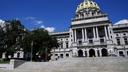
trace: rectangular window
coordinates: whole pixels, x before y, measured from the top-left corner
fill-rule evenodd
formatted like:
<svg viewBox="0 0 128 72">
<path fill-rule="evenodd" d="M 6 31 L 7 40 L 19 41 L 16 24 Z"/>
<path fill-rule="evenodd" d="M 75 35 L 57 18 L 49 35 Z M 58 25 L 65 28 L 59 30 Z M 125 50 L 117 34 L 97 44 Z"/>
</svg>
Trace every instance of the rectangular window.
<svg viewBox="0 0 128 72">
<path fill-rule="evenodd" d="M 82 45 L 82 41 L 77 42 L 80 44 L 78 45 Z"/>
<path fill-rule="evenodd" d="M 63 48 L 63 42 L 60 43 L 60 48 Z"/>
<path fill-rule="evenodd" d="M 89 44 L 93 44 L 93 40 L 89 40 Z"/>
<path fill-rule="evenodd" d="M 121 45 L 120 40 L 121 39 L 117 39 L 117 44 L 120 45 Z"/>
<path fill-rule="evenodd" d="M 124 38 L 125 45 L 128 45 L 128 39 L 126 38 Z"/>
<path fill-rule="evenodd" d="M 69 46 L 68 44 L 70 43 L 66 42 L 66 48 L 70 47 Z"/>
<path fill-rule="evenodd" d="M 104 39 L 100 39 L 100 43 L 104 43 Z"/>
</svg>

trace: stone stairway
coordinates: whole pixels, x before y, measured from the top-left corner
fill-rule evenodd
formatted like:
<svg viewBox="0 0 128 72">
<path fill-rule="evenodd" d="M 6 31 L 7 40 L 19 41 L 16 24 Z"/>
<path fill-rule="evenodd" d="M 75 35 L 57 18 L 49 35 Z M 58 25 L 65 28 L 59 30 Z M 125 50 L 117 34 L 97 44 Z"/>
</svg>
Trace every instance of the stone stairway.
<svg viewBox="0 0 128 72">
<path fill-rule="evenodd" d="M 44 62 L 27 62 L 15 69 L 16 70 L 10 71 L 13 72 L 128 72 L 128 58 L 123 58 L 109 57 L 106 57 L 102 58 L 75 58 L 59 59 L 58 61 Z"/>
</svg>

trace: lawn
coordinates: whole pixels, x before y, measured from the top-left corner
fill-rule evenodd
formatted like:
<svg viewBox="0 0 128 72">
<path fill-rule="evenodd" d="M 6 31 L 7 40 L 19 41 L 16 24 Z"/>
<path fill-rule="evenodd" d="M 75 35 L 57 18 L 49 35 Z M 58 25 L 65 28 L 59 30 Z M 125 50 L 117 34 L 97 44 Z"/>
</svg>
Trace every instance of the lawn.
<svg viewBox="0 0 128 72">
<path fill-rule="evenodd" d="M 7 61 L 0 59 L 0 64 L 6 64 L 10 62 L 8 61 Z"/>
</svg>

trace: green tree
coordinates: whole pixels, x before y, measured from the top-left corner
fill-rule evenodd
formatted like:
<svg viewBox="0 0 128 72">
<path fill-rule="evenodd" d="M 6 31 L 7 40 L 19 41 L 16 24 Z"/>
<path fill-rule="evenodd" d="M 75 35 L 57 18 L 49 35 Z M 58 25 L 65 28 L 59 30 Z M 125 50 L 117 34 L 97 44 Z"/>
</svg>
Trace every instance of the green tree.
<svg viewBox="0 0 128 72">
<path fill-rule="evenodd" d="M 4 37 L 5 41 L 4 39 L 5 43 L 5 45 L 6 49 L 5 47 L 6 53 L 6 57 L 7 59 L 10 54 L 12 58 L 13 56 L 13 55 L 16 51 L 21 50 L 21 42 L 23 38 L 23 37 L 26 33 L 24 26 L 23 26 L 19 20 L 13 20 L 9 21 L 5 21 L 8 23 L 10 23 L 6 25 L 5 39 Z"/>
<path fill-rule="evenodd" d="M 34 51 L 32 52 L 33 54 L 33 60 L 35 60 L 39 59 L 44 61 L 48 61 L 50 58 L 50 54 L 52 53 L 50 53 L 52 48 L 55 47 L 59 46 L 58 45 L 57 40 L 49 35 L 47 30 L 43 29 L 38 29 L 34 30 L 27 35 L 26 36 L 24 39 L 24 43 L 23 41 L 24 45 L 23 44 L 24 48 L 24 52 L 26 53 L 27 52 L 31 52 L 31 46 L 33 49 L 32 50 Z"/>
<path fill-rule="evenodd" d="M 5 50 L 4 49 L 4 43 L 5 45 L 4 38 L 5 34 L 3 29 L 0 25 L 0 58 L 2 58 L 2 54 Z"/>
</svg>

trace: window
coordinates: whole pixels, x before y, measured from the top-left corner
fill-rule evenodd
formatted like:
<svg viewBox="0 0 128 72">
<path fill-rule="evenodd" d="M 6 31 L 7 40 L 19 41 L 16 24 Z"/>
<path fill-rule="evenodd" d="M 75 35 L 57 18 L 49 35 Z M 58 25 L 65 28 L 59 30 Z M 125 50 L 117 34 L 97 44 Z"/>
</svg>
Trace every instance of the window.
<svg viewBox="0 0 128 72">
<path fill-rule="evenodd" d="M 104 43 L 104 39 L 100 39 L 100 43 Z"/>
<path fill-rule="evenodd" d="M 70 43 L 66 42 L 66 48 L 70 47 L 69 46 L 68 44 Z"/>
<path fill-rule="evenodd" d="M 111 37 L 112 39 L 112 36 Z"/>
<path fill-rule="evenodd" d="M 116 36 L 119 36 L 117 33 Z"/>
<path fill-rule="evenodd" d="M 60 54 L 60 57 L 63 58 L 63 54 Z"/>
<path fill-rule="evenodd" d="M 66 54 L 66 57 L 69 57 L 69 54 Z"/>
<path fill-rule="evenodd" d="M 124 57 L 124 55 L 123 51 L 119 51 L 119 55 Z"/>
<path fill-rule="evenodd" d="M 79 45 L 82 45 L 82 41 L 79 41 Z"/>
<path fill-rule="evenodd" d="M 17 56 L 18 59 L 20 57 L 20 53 L 18 51 Z"/>
<path fill-rule="evenodd" d="M 125 33 L 122 35 L 127 35 Z"/>
<path fill-rule="evenodd" d="M 128 39 L 126 38 L 124 38 L 125 45 L 128 45 Z"/>
<path fill-rule="evenodd" d="M 63 42 L 60 43 L 60 48 L 63 48 Z"/>
<path fill-rule="evenodd" d="M 58 54 L 55 54 L 55 56 L 58 56 Z"/>
<path fill-rule="evenodd" d="M 93 42 L 93 40 L 89 40 L 89 43 L 92 44 Z"/>
<path fill-rule="evenodd" d="M 120 40 L 121 39 L 117 39 L 117 44 L 120 45 L 121 45 Z"/>
</svg>

